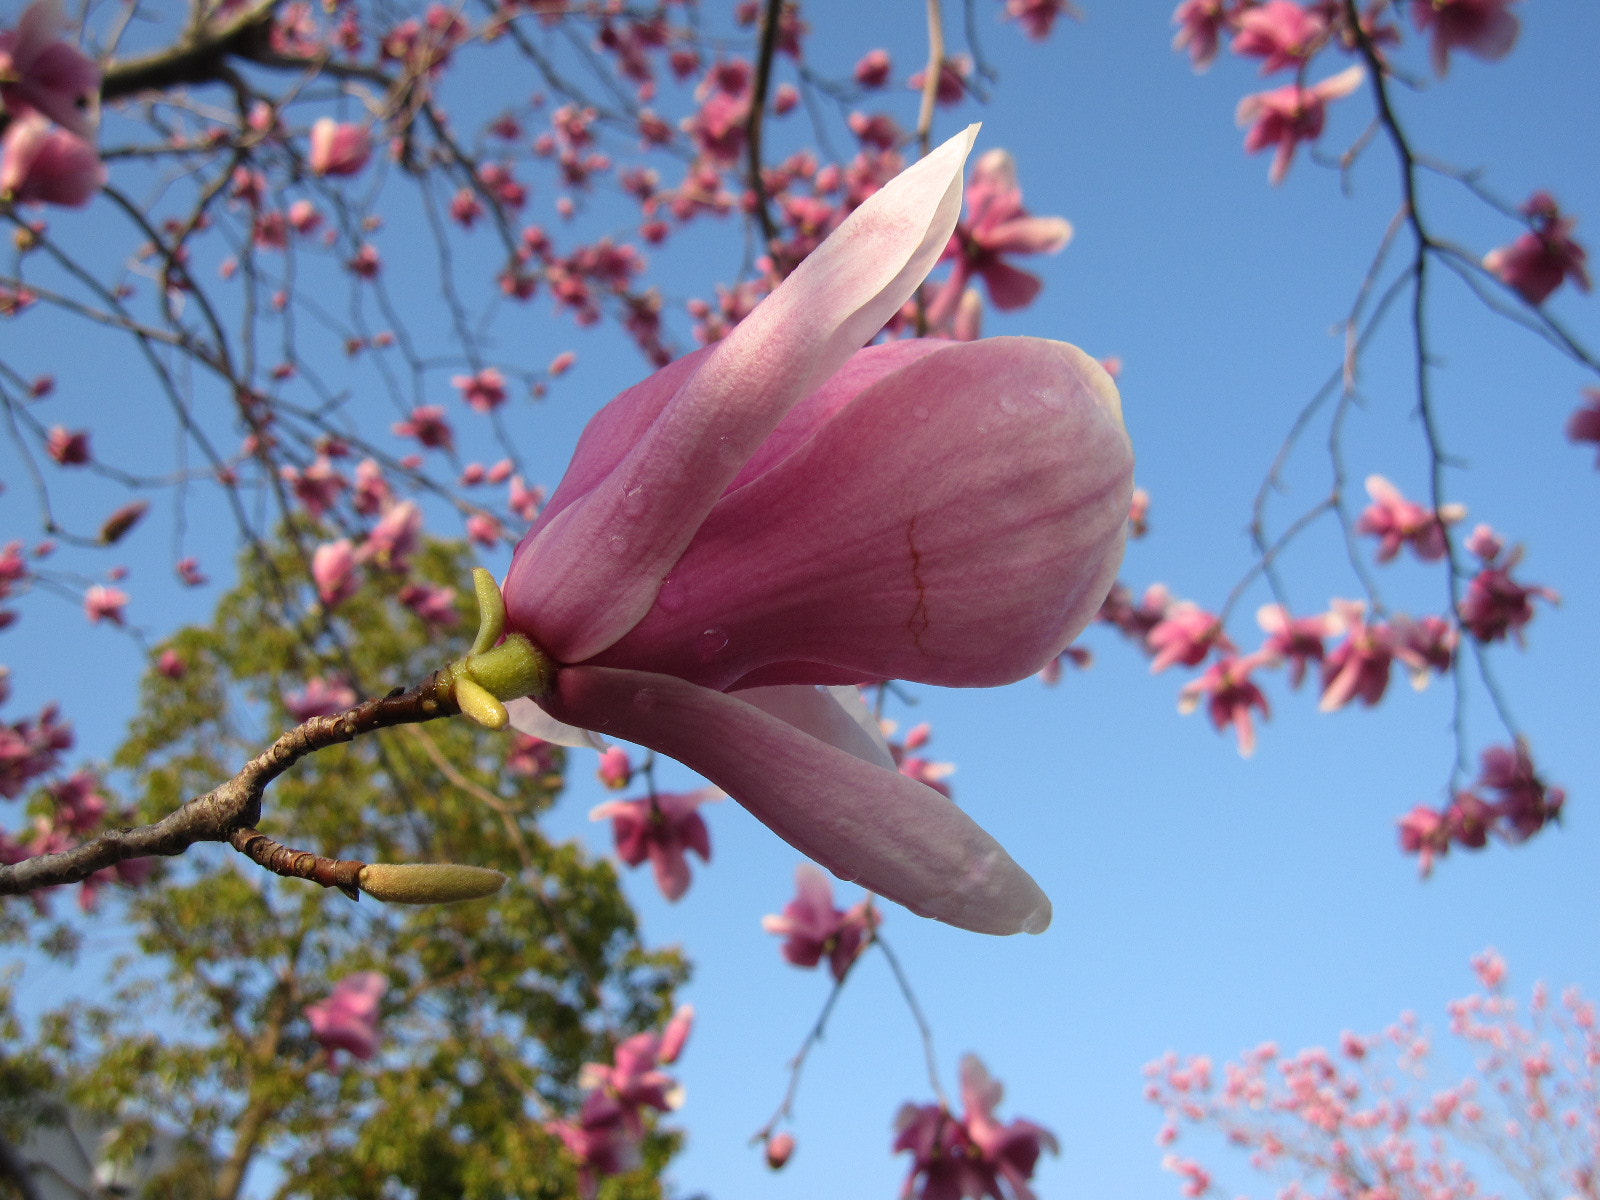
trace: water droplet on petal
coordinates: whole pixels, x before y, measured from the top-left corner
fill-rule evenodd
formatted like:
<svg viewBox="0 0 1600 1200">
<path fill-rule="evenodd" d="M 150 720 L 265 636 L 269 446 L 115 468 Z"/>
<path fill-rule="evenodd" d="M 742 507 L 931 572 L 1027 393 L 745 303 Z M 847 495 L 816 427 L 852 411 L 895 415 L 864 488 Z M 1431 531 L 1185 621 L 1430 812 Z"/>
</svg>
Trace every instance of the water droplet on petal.
<svg viewBox="0 0 1600 1200">
<path fill-rule="evenodd" d="M 717 656 L 728 646 L 730 639 L 727 631 L 721 628 L 710 628 L 703 631 L 699 636 L 697 643 L 699 654 L 702 661 L 709 661 Z"/>
<path fill-rule="evenodd" d="M 924 406 L 918 405 L 913 407 L 912 414 L 916 419 L 925 420 L 929 418 L 929 410 Z"/>
<path fill-rule="evenodd" d="M 1007 415 L 1014 415 L 1018 410 L 1018 404 L 1014 397 L 1005 394 L 998 402 L 997 406 L 1000 412 Z"/>
<path fill-rule="evenodd" d="M 675 576 L 669 575 L 662 583 L 656 599 L 657 606 L 666 612 L 670 613 L 679 611 L 684 607 L 686 596 L 685 589 Z"/>
<path fill-rule="evenodd" d="M 654 708 L 657 699 L 655 691 L 649 688 L 642 688 L 636 692 L 632 698 L 633 707 L 640 712 L 647 712 Z"/>
<path fill-rule="evenodd" d="M 642 485 L 636 485 L 624 489 L 623 504 L 625 510 L 630 514 L 639 515 L 643 513 L 647 506 Z"/>
<path fill-rule="evenodd" d="M 627 537 L 618 533 L 613 533 L 608 536 L 606 543 L 607 548 L 612 554 L 620 556 L 626 552 L 628 545 Z"/>
</svg>

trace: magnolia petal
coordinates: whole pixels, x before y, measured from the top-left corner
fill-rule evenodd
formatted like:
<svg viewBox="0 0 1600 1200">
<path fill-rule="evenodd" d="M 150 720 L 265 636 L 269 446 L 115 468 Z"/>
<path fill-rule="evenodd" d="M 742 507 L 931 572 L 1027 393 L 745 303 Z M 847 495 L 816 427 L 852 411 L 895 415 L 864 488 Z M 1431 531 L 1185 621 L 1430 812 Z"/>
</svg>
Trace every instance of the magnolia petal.
<svg viewBox="0 0 1600 1200">
<path fill-rule="evenodd" d="M 511 624 L 563 662 L 583 661 L 611 645 L 648 611 L 660 585 L 724 490 L 793 406 L 819 388 L 902 306 L 935 263 L 960 216 L 962 167 L 977 131 L 973 125 L 889 182 L 853 213 L 725 339 L 709 350 L 670 397 L 654 377 L 617 423 L 635 435 L 625 443 L 604 434 L 587 470 L 609 458 L 610 470 L 554 513 L 519 546 L 506 586 Z M 642 418 L 653 408 L 655 417 L 642 429 Z"/>
<path fill-rule="evenodd" d="M 550 743 L 571 748 L 586 748 L 604 752 L 608 744 L 589 730 L 565 724 L 552 717 L 529 698 L 517 698 L 505 702 L 510 726 L 518 731 Z"/>
<path fill-rule="evenodd" d="M 984 232 L 981 240 L 985 249 L 998 253 L 1057 253 L 1070 242 L 1074 231 L 1070 222 L 1064 218 L 1030 216 L 1014 218 Z"/>
<path fill-rule="evenodd" d="M 736 698 L 671 677 L 593 667 L 563 669 L 545 705 L 559 718 L 669 755 L 714 782 L 792 846 L 833 871 L 916 912 L 970 930 L 994 934 L 1041 931 L 1049 925 L 1050 903 L 1038 886 L 987 833 L 944 796 L 893 771 L 874 766 Z"/>
<path fill-rule="evenodd" d="M 1043 283 L 1039 277 L 1003 261 L 996 260 L 984 264 L 979 270 L 995 308 L 1004 311 L 1013 311 L 1030 305 L 1042 289 Z"/>
<path fill-rule="evenodd" d="M 719 501 L 644 620 L 595 662 L 680 676 L 719 690 L 789 683 L 847 684 L 899 678 L 952 686 L 994 686 L 1029 676 L 1061 651 L 1096 613 L 1120 562 L 1132 485 L 1132 458 L 1114 385 L 1099 365 L 1073 346 L 1036 339 L 995 338 L 973 343 L 946 342 L 869 388 L 780 464 Z"/>
<path fill-rule="evenodd" d="M 857 688 L 843 686 L 827 688 L 802 683 L 797 685 L 749 688 L 740 692 L 740 699 L 822 741 L 845 751 L 866 762 L 892 770 L 896 767 L 886 741 L 867 711 Z M 870 728 L 847 709 L 844 696 L 855 696 L 855 703 L 871 723 Z"/>
</svg>

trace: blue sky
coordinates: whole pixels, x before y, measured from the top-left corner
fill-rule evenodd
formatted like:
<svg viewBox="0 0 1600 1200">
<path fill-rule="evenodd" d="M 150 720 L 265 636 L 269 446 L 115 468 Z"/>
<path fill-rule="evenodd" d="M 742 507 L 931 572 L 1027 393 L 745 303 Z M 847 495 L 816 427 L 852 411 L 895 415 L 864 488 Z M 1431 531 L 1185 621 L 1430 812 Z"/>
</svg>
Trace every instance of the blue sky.
<svg viewBox="0 0 1600 1200">
<path fill-rule="evenodd" d="M 1393 821 L 1415 803 L 1438 803 L 1454 750 L 1449 686 L 1414 694 L 1399 677 L 1381 708 L 1319 716 L 1312 697 L 1271 686 L 1274 715 L 1248 763 L 1202 719 L 1175 713 L 1179 673 L 1150 678 L 1143 659 L 1104 629 L 1088 634 L 1097 665 L 1049 690 L 1034 679 L 989 693 L 918 690 L 901 723 L 933 722 L 932 756 L 957 762 L 955 797 L 1034 873 L 1056 904 L 1055 926 L 1041 938 L 986 939 L 889 911 L 884 931 L 908 970 L 932 1025 L 947 1089 L 961 1052 L 976 1050 L 1008 1088 L 1003 1115 L 1026 1115 L 1058 1133 L 1063 1153 L 1039 1168 L 1041 1196 L 1175 1197 L 1154 1139 L 1160 1116 L 1141 1099 L 1140 1066 L 1169 1048 L 1223 1059 L 1268 1038 L 1292 1049 L 1382 1027 L 1407 1008 L 1442 1028 L 1444 1002 L 1471 989 L 1470 954 L 1496 945 L 1522 991 L 1537 977 L 1600 991 L 1592 916 L 1600 899 L 1600 747 L 1594 641 L 1600 622 L 1593 452 L 1568 446 L 1561 429 L 1589 378 L 1444 279 L 1433 293 L 1437 402 L 1450 451 L 1465 465 L 1449 474 L 1451 497 L 1528 549 L 1522 574 L 1563 594 L 1530 626 L 1528 649 L 1498 648 L 1493 665 L 1546 775 L 1570 791 L 1567 823 L 1524 847 L 1449 858 L 1425 885 L 1396 850 Z M 1153 507 L 1151 537 L 1131 547 L 1123 576 L 1138 589 L 1157 580 L 1213 608 L 1249 567 L 1248 508 L 1293 416 L 1340 361 L 1334 333 L 1399 197 L 1388 147 L 1371 145 L 1347 182 L 1302 155 L 1283 188 L 1268 187 L 1266 157 L 1246 158 L 1232 114 L 1240 95 L 1263 86 L 1249 66 L 1225 58 L 1202 77 L 1168 49 L 1170 5 L 1094 3 L 1043 46 L 1027 42 L 980 0 L 976 25 L 1002 75 L 978 145 L 1012 149 L 1030 208 L 1073 220 L 1074 243 L 1040 268 L 1048 283 L 1038 304 L 985 330 L 1062 338 L 1124 361 L 1124 409 Z M 889 1157 L 890 1123 L 901 1101 L 929 1099 L 918 1036 L 880 958 L 861 964 L 808 1068 L 793 1127 L 800 1148 L 787 1171 L 773 1176 L 746 1142 L 782 1098 L 786 1063 L 826 999 L 826 977 L 786 966 L 758 921 L 789 898 L 796 855 L 730 801 L 708 811 L 716 857 L 680 904 L 665 905 L 644 873 L 628 879 L 652 941 L 684 943 L 698 964 L 687 990 L 701 1021 L 682 1064 L 689 1145 L 671 1171 L 679 1191 L 725 1199 L 894 1194 L 905 1167 Z M 1580 241 L 1600 230 L 1600 96 L 1592 86 L 1600 7 L 1530 2 L 1517 51 L 1500 65 L 1459 57 L 1447 82 L 1433 80 L 1415 41 L 1406 53 L 1423 86 L 1398 101 L 1418 147 L 1462 166 L 1487 168 L 1484 183 L 1513 204 L 1544 187 L 1580 217 Z M 113 747 L 132 701 L 133 648 L 64 607 L 31 615 L 4 646 L 17 691 L 10 712 L 60 696 L 91 755 Z M 1425 474 L 1405 323 L 1395 319 L 1371 346 L 1346 438 L 1353 502 L 1370 471 L 1420 495 Z M 536 368 L 570 345 L 581 365 L 528 420 L 535 472 L 552 484 L 587 414 L 643 372 L 634 354 L 542 318 L 498 347 Z M 1317 527 L 1282 563 L 1292 599 L 1308 611 L 1357 587 L 1331 528 Z M 57 420 L 138 424 L 138 407 L 106 412 L 117 360 L 96 342 L 70 365 Z M 1477 252 L 1512 239 L 1516 226 L 1437 180 L 1424 193 L 1435 229 Z M 155 633 L 202 614 L 204 598 L 163 594 L 166 547 L 147 534 L 131 615 Z M 854 5 L 810 4 L 812 65 L 841 75 L 869 45 Z M 1281 525 L 1330 486 L 1325 438 L 1318 433 L 1294 457 L 1275 509 Z M 1437 611 L 1444 591 L 1439 575 L 1402 558 L 1377 576 L 1392 608 Z M 552 817 L 553 830 L 607 850 L 605 832 L 585 820 L 601 791 L 576 757 L 571 792 Z M 924 53 L 920 6 L 884 10 L 873 29 L 904 71 Z M 3 538 L 29 535 L 32 509 L 6 449 Z M 1339 151 L 1363 129 L 1371 108 L 1363 93 L 1335 107 L 1323 146 Z M 1600 342 L 1595 302 L 1564 291 L 1549 307 L 1591 343 Z M 670 261 L 685 295 L 709 291 L 693 250 L 732 230 L 714 227 Z M 1503 740 L 1478 687 L 1466 697 L 1471 747 Z M 1226 1191 L 1268 1193 L 1237 1164 L 1215 1155 Z M 1249 593 L 1232 630 L 1249 640 L 1261 590 Z M 218 577 L 228 554 L 217 539 L 204 557 Z M 969 114 L 940 117 L 952 133 Z"/>
</svg>

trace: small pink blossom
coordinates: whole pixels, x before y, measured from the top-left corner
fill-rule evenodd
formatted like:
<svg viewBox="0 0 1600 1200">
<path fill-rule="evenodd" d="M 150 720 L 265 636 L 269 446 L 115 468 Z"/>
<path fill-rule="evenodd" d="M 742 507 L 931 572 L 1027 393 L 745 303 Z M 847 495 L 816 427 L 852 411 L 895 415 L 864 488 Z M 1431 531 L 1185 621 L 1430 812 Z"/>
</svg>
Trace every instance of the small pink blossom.
<svg viewBox="0 0 1600 1200">
<path fill-rule="evenodd" d="M 954 315 L 971 278 L 981 277 L 995 306 L 1004 312 L 1031 304 L 1043 287 L 1039 277 L 1016 267 L 1006 260 L 1012 255 L 1057 253 L 1069 243 L 1074 229 L 1064 217 L 1033 217 L 1023 205 L 1013 157 L 1002 149 L 985 153 L 974 166 L 968 190 L 966 220 L 958 224 L 944 257 L 955 261 L 954 270 L 928 306 L 927 320 L 938 326 Z"/>
<path fill-rule="evenodd" d="M 950 106 L 959 103 L 968 93 L 967 81 L 973 70 L 973 61 L 968 55 L 956 55 L 942 59 L 935 89 L 936 100 L 939 105 Z M 911 89 L 921 92 L 926 78 L 926 70 L 920 70 L 911 77 L 908 85 Z"/>
<path fill-rule="evenodd" d="M 408 420 L 394 424 L 393 431 L 398 436 L 414 438 L 427 448 L 453 450 L 453 434 L 442 407 L 427 405 L 414 408 Z"/>
<path fill-rule="evenodd" d="M 1271 604 L 1262 607 L 1257 614 L 1258 625 L 1269 635 L 1261 648 L 1261 653 L 1277 661 L 1287 660 L 1290 665 L 1290 687 L 1300 687 L 1310 663 L 1324 661 L 1325 640 L 1343 630 L 1340 621 L 1330 613 L 1294 619 L 1282 605 Z"/>
<path fill-rule="evenodd" d="M 1536 585 L 1524 585 L 1512 578 L 1511 572 L 1521 561 L 1522 549 L 1519 545 L 1501 559 L 1490 561 L 1470 582 L 1459 612 L 1462 626 L 1477 640 L 1484 643 L 1502 640 L 1511 634 L 1522 645 L 1524 628 L 1535 616 L 1532 600 L 1541 599 L 1550 603 L 1559 603 L 1560 597 L 1554 590 Z"/>
<path fill-rule="evenodd" d="M 782 1169 L 792 1157 L 796 1147 L 796 1141 L 792 1134 L 782 1132 L 768 1138 L 765 1143 L 764 1152 L 767 1165 L 774 1171 Z"/>
<path fill-rule="evenodd" d="M 410 554 L 417 548 L 423 523 L 422 513 L 415 501 L 408 500 L 395 505 L 374 526 L 363 543 L 356 551 L 357 561 L 371 563 L 390 570 L 403 571 L 408 567 Z"/>
<path fill-rule="evenodd" d="M 1481 754 L 1479 785 L 1497 794 L 1495 806 L 1499 829 L 1508 841 L 1519 842 L 1526 840 L 1550 822 L 1560 820 L 1566 797 L 1563 788 L 1547 786 L 1536 772 L 1527 743 L 1519 738 L 1512 746 L 1491 746 Z"/>
<path fill-rule="evenodd" d="M 1213 664 L 1198 678 L 1186 684 L 1180 692 L 1179 709 L 1186 714 L 1195 710 L 1204 697 L 1212 724 L 1219 732 L 1231 726 L 1236 732 L 1241 756 L 1250 758 L 1256 746 L 1256 734 L 1251 709 L 1259 709 L 1264 718 L 1270 716 L 1269 704 L 1260 689 L 1250 678 L 1250 673 L 1268 661 L 1264 654 L 1241 657 L 1231 655 Z"/>
<path fill-rule="evenodd" d="M 1057 20 L 1063 16 L 1081 20 L 1081 15 L 1070 0 L 1006 0 L 1006 16 L 1018 21 L 1028 36 L 1035 40 L 1044 40 L 1050 35 Z"/>
<path fill-rule="evenodd" d="M 881 919 L 868 900 L 863 900 L 847 911 L 834 907 L 832 885 L 827 875 L 813 864 L 803 863 L 796 869 L 796 897 L 785 905 L 781 915 L 768 915 L 762 918 L 762 927 L 766 932 L 787 938 L 781 951 L 787 962 L 802 967 L 814 967 L 826 956 L 834 980 L 840 982 L 869 943 L 874 930 Z"/>
<path fill-rule="evenodd" d="M 1204 72 L 1213 64 L 1219 50 L 1221 36 L 1230 26 L 1229 0 L 1183 0 L 1174 12 L 1172 22 L 1180 27 L 1173 41 L 1173 49 L 1189 52 L 1194 69 L 1198 72 Z"/>
<path fill-rule="evenodd" d="M 507 396 L 506 383 L 503 374 L 493 367 L 487 367 L 471 375 L 452 376 L 451 384 L 462 392 L 462 397 L 469 406 L 479 412 L 489 412 L 503 404 Z"/>
<path fill-rule="evenodd" d="M 1059 1145 L 1050 1130 L 1021 1118 L 1002 1125 L 993 1112 L 1003 1098 L 1003 1087 L 991 1078 L 977 1055 L 967 1054 L 961 1061 L 961 1089 L 964 1112 L 960 1121 L 941 1105 L 904 1105 L 896 1119 L 897 1136 L 892 1149 L 912 1154 L 913 1161 L 901 1195 L 906 1200 L 980 1200 L 989 1196 L 1001 1200 L 1034 1200 L 1029 1184 L 1042 1151 L 1059 1154 Z"/>
<path fill-rule="evenodd" d="M 1448 853 L 1450 842 L 1449 828 L 1442 814 L 1426 806 L 1419 805 L 1397 823 L 1402 853 L 1418 855 L 1420 875 L 1425 879 L 1431 874 L 1435 861 Z"/>
<path fill-rule="evenodd" d="M 57 463 L 64 466 L 84 465 L 90 461 L 89 434 L 87 430 L 69 431 L 57 425 L 50 432 L 46 447 L 48 455 Z"/>
<path fill-rule="evenodd" d="M 188 665 L 184 658 L 174 649 L 163 650 L 156 664 L 158 672 L 167 678 L 174 680 L 182 679 L 187 673 Z"/>
<path fill-rule="evenodd" d="M 103 187 L 108 174 L 92 145 L 65 128 L 51 126 L 43 115 L 32 113 L 11 121 L 0 141 L 0 199 L 16 204 L 51 204 L 76 208 L 85 205 Z"/>
<path fill-rule="evenodd" d="M 702 789 L 694 792 L 655 794 L 638 800 L 605 802 L 591 810 L 590 820 L 611 820 L 618 857 L 629 866 L 640 866 L 648 857 L 658 886 L 667 900 L 678 901 L 690 886 L 691 874 L 686 855 L 691 850 L 707 863 L 712 859 L 708 828 L 697 810 L 699 806 L 718 797 L 715 789 Z"/>
<path fill-rule="evenodd" d="M 100 585 L 92 585 L 87 589 L 84 599 L 84 610 L 91 623 L 98 623 L 103 620 L 119 626 L 124 625 L 124 610 L 129 601 L 129 596 L 123 591 L 117 588 Z"/>
<path fill-rule="evenodd" d="M 1195 666 L 1201 663 L 1214 648 L 1223 653 L 1232 653 L 1236 648 L 1227 637 L 1218 618 L 1188 601 L 1181 601 L 1172 605 L 1163 619 L 1150 630 L 1145 642 L 1154 655 L 1150 669 L 1152 673 L 1158 673 L 1176 664 Z"/>
<path fill-rule="evenodd" d="M 310 135 L 309 167 L 314 174 L 331 177 L 349 176 L 359 173 L 366 165 L 372 153 L 372 140 L 367 128 L 354 124 L 337 122 L 325 116 L 314 123 Z"/>
<path fill-rule="evenodd" d="M 1507 10 L 1516 0 L 1411 0 L 1411 16 L 1419 32 L 1432 34 L 1430 53 L 1435 71 L 1442 77 L 1448 73 L 1450 52 L 1458 47 L 1490 62 L 1505 57 L 1515 45 L 1519 31 L 1519 20 Z"/>
<path fill-rule="evenodd" d="M 62 0 L 36 0 L 24 10 L 14 28 L 0 33 L 0 108 L 16 121 L 36 113 L 81 138 L 88 138 L 94 129 L 101 74 L 97 65 L 63 37 L 67 26 Z"/>
<path fill-rule="evenodd" d="M 892 64 L 889 54 L 884 49 L 874 49 L 863 56 L 855 66 L 854 73 L 857 83 L 866 88 L 881 88 L 887 81 L 892 71 Z"/>
<path fill-rule="evenodd" d="M 1300 143 L 1314 141 L 1324 132 L 1327 102 L 1348 96 L 1360 86 L 1365 73 L 1360 66 L 1353 66 L 1308 88 L 1297 83 L 1273 90 L 1246 96 L 1237 107 L 1238 125 L 1249 126 L 1245 141 L 1246 153 L 1256 153 L 1270 146 L 1277 147 L 1269 178 L 1274 185 L 1281 183 L 1287 174 Z"/>
<path fill-rule="evenodd" d="M 355 575 L 356 555 L 350 539 L 342 539 L 335 542 L 319 545 L 312 555 L 312 574 L 322 605 L 329 611 L 356 593 L 360 585 Z"/>
<path fill-rule="evenodd" d="M 1386 692 L 1395 651 L 1394 638 L 1388 626 L 1382 623 L 1369 625 L 1365 619 L 1365 606 L 1358 602 L 1335 600 L 1333 606 L 1341 625 L 1347 632 L 1346 639 L 1325 657 L 1323 668 L 1323 691 L 1319 706 L 1322 712 L 1336 711 L 1358 697 L 1367 707 L 1377 704 Z"/>
<path fill-rule="evenodd" d="M 283 702 L 292 719 L 300 724 L 315 717 L 333 716 L 354 706 L 358 698 L 354 690 L 340 677 L 319 677 L 308 680 L 305 688 L 283 695 Z"/>
<path fill-rule="evenodd" d="M 613 746 L 602 752 L 598 776 L 603 785 L 611 790 L 622 790 L 628 787 L 632 780 L 634 772 L 630 758 L 626 750 L 621 747 Z"/>
<path fill-rule="evenodd" d="M 1381 563 L 1392 560 L 1403 545 L 1409 543 L 1420 560 L 1435 561 L 1445 556 L 1448 547 L 1446 526 L 1464 519 L 1467 510 L 1460 504 L 1445 504 L 1437 512 L 1406 498 L 1385 478 L 1376 474 L 1368 477 L 1365 486 L 1373 502 L 1362 514 L 1356 525 L 1357 531 L 1379 537 L 1380 543 L 1377 559 Z"/>
<path fill-rule="evenodd" d="M 1483 258 L 1483 266 L 1530 304 L 1540 305 L 1568 279 L 1581 291 L 1589 292 L 1591 284 L 1586 267 L 1587 251 L 1571 237 L 1577 219 L 1562 214 L 1553 198 L 1543 192 L 1537 192 L 1522 207 L 1529 219 L 1531 230 L 1517 238 L 1512 244 L 1492 250 Z"/>
<path fill-rule="evenodd" d="M 457 593 L 455 588 L 416 583 L 404 585 L 398 594 L 399 602 L 431 627 L 441 629 L 454 626 L 460 618 L 455 603 Z"/>
<path fill-rule="evenodd" d="M 379 1041 L 378 1027 L 380 1002 L 388 986 L 387 980 L 380 972 L 364 971 L 344 976 L 327 999 L 306 1007 L 305 1014 L 311 1026 L 313 1036 L 329 1055 L 330 1063 L 337 1069 L 336 1051 L 343 1051 L 362 1061 L 371 1059 L 376 1052 Z"/>
<path fill-rule="evenodd" d="M 1589 387 L 1584 390 L 1585 403 L 1570 415 L 1566 428 L 1566 433 L 1569 440 L 1575 443 L 1589 442 L 1600 446 L 1600 388 Z"/>
<path fill-rule="evenodd" d="M 1291 0 L 1267 0 L 1264 4 L 1242 10 L 1236 19 L 1237 33 L 1231 47 L 1236 54 L 1263 58 L 1261 73 L 1266 74 L 1285 69 L 1299 69 L 1319 49 L 1327 31 L 1327 24 L 1320 14 L 1306 9 Z"/>
</svg>

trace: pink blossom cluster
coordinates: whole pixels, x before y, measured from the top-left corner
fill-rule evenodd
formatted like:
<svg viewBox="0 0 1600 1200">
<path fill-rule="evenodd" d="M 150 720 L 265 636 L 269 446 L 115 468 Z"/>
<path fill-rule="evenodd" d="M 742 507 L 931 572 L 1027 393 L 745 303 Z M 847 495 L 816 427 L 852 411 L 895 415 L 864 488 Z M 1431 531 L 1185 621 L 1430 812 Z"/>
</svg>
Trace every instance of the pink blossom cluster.
<svg viewBox="0 0 1600 1200">
<path fill-rule="evenodd" d="M 50 204 L 79 207 L 87 203 L 106 181 L 106 171 L 93 144 L 98 118 L 100 71 L 96 64 L 65 38 L 66 22 L 62 0 L 36 0 L 24 10 L 13 28 L 0 30 L 0 111 L 7 117 L 0 139 L 0 204 Z"/>
<path fill-rule="evenodd" d="M 1511 844 L 1526 841 L 1550 823 L 1559 822 L 1566 800 L 1564 789 L 1546 784 L 1536 771 L 1526 742 L 1520 739 L 1510 746 L 1491 746 L 1482 752 L 1479 777 L 1473 787 L 1458 790 L 1443 811 L 1419 805 L 1397 823 L 1402 851 L 1418 856 L 1421 874 L 1428 877 L 1436 860 L 1445 856 L 1452 845 L 1474 850 L 1484 848 L 1492 834 Z"/>
<path fill-rule="evenodd" d="M 1477 1072 L 1443 1088 L 1432 1079 L 1433 1041 L 1410 1013 L 1379 1035 L 1342 1034 L 1338 1049 L 1311 1048 L 1289 1056 L 1267 1042 L 1217 1070 L 1206 1056 L 1183 1059 L 1172 1053 L 1146 1067 L 1146 1097 L 1164 1113 L 1158 1142 L 1169 1147 L 1190 1132 L 1215 1134 L 1288 1197 L 1361 1197 L 1378 1200 L 1415 1196 L 1439 1200 L 1467 1200 L 1489 1194 L 1505 1170 L 1535 1195 L 1596 1195 L 1600 1105 L 1593 1083 L 1600 1045 L 1594 1005 L 1574 987 L 1555 1002 L 1540 984 L 1525 1007 L 1504 993 L 1505 963 L 1491 949 L 1472 959 L 1483 990 L 1449 1004 L 1450 1034 L 1477 1056 Z M 1169 1152 L 1163 1164 L 1181 1178 L 1181 1195 L 1237 1194 L 1200 1161 Z"/>
<path fill-rule="evenodd" d="M 1003 1124 L 994 1114 L 1003 1097 L 1003 1086 L 992 1078 L 977 1056 L 969 1053 L 961 1060 L 960 1071 L 963 1112 L 959 1119 L 942 1104 L 904 1105 L 897 1117 L 894 1150 L 911 1154 L 912 1164 L 901 1192 L 902 1200 L 1035 1200 L 1029 1183 L 1042 1152 L 1059 1153 L 1058 1143 L 1050 1130 L 1020 1117 Z"/>
<path fill-rule="evenodd" d="M 1488 643 L 1505 639 L 1510 634 L 1522 645 L 1524 628 L 1535 616 L 1532 600 L 1539 599 L 1552 603 L 1559 603 L 1559 595 L 1547 587 L 1519 583 L 1510 574 L 1523 558 L 1522 547 L 1518 546 L 1507 551 L 1501 538 L 1487 525 L 1479 525 L 1467 542 L 1468 549 L 1480 559 L 1482 567 L 1469 583 L 1458 610 L 1462 627 L 1480 642 Z"/>
<path fill-rule="evenodd" d="M 579 1080 L 587 1092 L 574 1119 L 545 1121 L 545 1129 L 560 1140 L 577 1163 L 585 1197 L 594 1197 L 600 1179 L 629 1172 L 640 1164 L 642 1143 L 648 1131 L 647 1113 L 673 1111 L 683 1103 L 683 1088 L 661 1068 L 678 1061 L 692 1029 L 694 1011 L 687 1004 L 678 1010 L 660 1033 L 638 1033 L 618 1043 L 611 1064 L 591 1063 L 584 1065 Z"/>
<path fill-rule="evenodd" d="M 1324 132 L 1328 104 L 1351 94 L 1360 85 L 1365 69 L 1358 64 L 1308 85 L 1312 62 L 1326 51 L 1354 56 L 1370 55 L 1388 71 L 1390 50 L 1403 40 L 1402 27 L 1388 20 L 1389 0 L 1375 0 L 1359 7 L 1340 0 L 1182 0 L 1172 18 L 1178 29 L 1173 48 L 1188 53 L 1197 71 L 1206 71 L 1216 59 L 1226 39 L 1234 55 L 1259 61 L 1261 74 L 1290 73 L 1294 78 L 1290 84 L 1244 97 L 1238 108 L 1238 124 L 1248 127 L 1244 148 L 1251 154 L 1269 148 L 1276 150 L 1269 177 L 1275 184 L 1283 181 L 1301 144 L 1314 143 Z M 1412 0 L 1407 6 L 1415 31 L 1429 38 L 1431 62 L 1440 77 L 1448 72 L 1452 52 L 1460 50 L 1490 61 L 1507 55 L 1516 41 L 1520 23 L 1508 9 L 1518 0 Z"/>
</svg>

